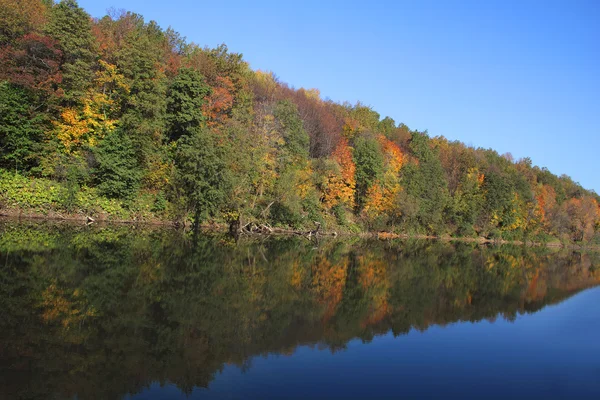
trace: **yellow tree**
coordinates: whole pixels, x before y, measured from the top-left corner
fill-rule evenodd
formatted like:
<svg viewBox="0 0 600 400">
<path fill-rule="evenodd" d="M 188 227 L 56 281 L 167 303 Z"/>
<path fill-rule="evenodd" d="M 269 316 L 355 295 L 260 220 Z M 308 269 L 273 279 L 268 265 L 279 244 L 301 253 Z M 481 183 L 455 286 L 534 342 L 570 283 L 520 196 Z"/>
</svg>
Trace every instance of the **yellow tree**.
<svg viewBox="0 0 600 400">
<path fill-rule="evenodd" d="M 68 153 L 82 144 L 86 144 L 93 147 L 99 140 L 114 129 L 118 120 L 120 98 L 128 93 L 129 89 L 122 75 L 118 72 L 116 67 L 101 60 L 99 64 L 101 68 L 96 74 L 93 88 L 87 91 L 86 97 L 82 101 L 82 108 L 68 107 L 62 110 L 60 120 L 55 123 L 55 134 Z"/>
<path fill-rule="evenodd" d="M 326 178 L 325 188 L 323 196 L 323 202 L 326 208 L 330 209 L 338 205 L 341 205 L 350 208 L 354 208 L 355 188 L 356 184 L 355 179 L 355 173 L 356 167 L 353 160 L 352 155 L 347 139 L 342 138 L 336 147 L 332 155 L 332 159 L 336 162 L 339 167 L 339 171 L 331 171 Z"/>
</svg>

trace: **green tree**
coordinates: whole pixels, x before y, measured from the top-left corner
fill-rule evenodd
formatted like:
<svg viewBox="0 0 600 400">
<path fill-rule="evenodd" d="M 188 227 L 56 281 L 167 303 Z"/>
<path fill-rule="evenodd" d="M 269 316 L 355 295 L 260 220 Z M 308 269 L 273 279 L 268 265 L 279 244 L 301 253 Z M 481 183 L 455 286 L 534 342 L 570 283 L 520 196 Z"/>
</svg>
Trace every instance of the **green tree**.
<svg viewBox="0 0 600 400">
<path fill-rule="evenodd" d="M 117 129 L 107 135 L 93 151 L 97 165 L 92 171 L 99 191 L 105 196 L 116 198 L 131 199 L 138 189 L 140 182 L 141 174 L 137 166 L 135 155 L 135 150 L 131 138 L 120 129 Z"/>
<path fill-rule="evenodd" d="M 62 0 L 52 8 L 46 30 L 48 35 L 59 42 L 59 47 L 63 53 L 63 63 L 61 67 L 63 75 L 62 86 L 64 90 L 64 101 L 69 105 L 78 105 L 93 81 L 93 69 L 96 59 L 96 45 L 92 32 L 91 17 L 79 6 L 75 0 Z"/>
<path fill-rule="evenodd" d="M 165 140 L 167 108 L 167 94 L 168 84 L 165 72 L 165 62 L 163 49 L 166 44 L 166 39 L 161 29 L 153 22 L 145 24 L 142 17 L 135 14 L 127 14 L 127 22 L 135 27 L 127 31 L 121 39 L 121 43 L 115 56 L 117 66 L 125 78 L 130 91 L 123 103 L 123 115 L 120 121 L 121 125 L 132 139 L 140 168 L 145 169 L 147 180 L 152 181 L 149 176 L 155 174 L 160 165 L 156 160 L 162 160 L 162 145 Z"/>
<path fill-rule="evenodd" d="M 393 118 L 386 116 L 385 118 L 378 123 L 378 127 L 377 130 L 387 138 L 389 139 L 393 137 L 394 132 L 397 128 L 396 129 L 396 124 Z"/>
<path fill-rule="evenodd" d="M 278 129 L 285 142 L 285 152 L 289 155 L 289 159 L 284 155 L 283 163 L 296 163 L 302 160 L 307 160 L 309 153 L 310 139 L 303 127 L 303 123 L 298 114 L 297 106 L 288 100 L 277 102 L 273 114 L 277 122 Z"/>
<path fill-rule="evenodd" d="M 205 82 L 204 78 L 201 73 L 196 70 L 189 68 L 181 68 L 178 74 L 174 79 L 169 89 L 167 101 L 168 123 L 168 133 L 170 140 L 174 141 L 179 139 L 183 135 L 189 134 L 195 130 L 207 120 L 202 113 L 202 106 L 206 103 L 206 98 L 210 93 L 211 89 Z"/>
<path fill-rule="evenodd" d="M 368 189 L 378 180 L 380 179 L 384 168 L 384 159 L 379 142 L 372 135 L 360 135 L 355 139 L 354 143 L 353 160 L 356 166 L 355 178 L 356 182 L 356 203 L 357 211 L 362 210 Z"/>
<path fill-rule="evenodd" d="M 17 171 L 28 170 L 37 165 L 38 161 L 40 146 L 43 139 L 43 128 L 44 116 L 34 111 L 32 105 L 32 97 L 27 90 L 12 85 L 7 82 L 0 82 L 0 165 L 8 169 L 13 169 Z"/>
<path fill-rule="evenodd" d="M 444 210 L 448 203 L 448 191 L 443 169 L 437 151 L 430 146 L 430 140 L 426 133 L 413 132 L 410 147 L 411 152 L 419 163 L 409 163 L 402 169 L 402 184 L 408 196 L 412 197 L 419 205 L 417 220 L 413 221 L 413 225 L 423 228 L 428 232 L 437 233 L 442 229 Z"/>
<path fill-rule="evenodd" d="M 222 148 L 217 145 L 213 136 L 206 128 L 198 128 L 183 136 L 177 141 L 174 159 L 175 163 L 175 173 L 173 185 L 174 194 L 178 197 L 179 203 L 186 206 L 186 210 L 194 213 L 194 229 L 198 229 L 199 225 L 206 217 L 211 216 L 222 206 L 229 188 L 229 177 Z"/>
</svg>

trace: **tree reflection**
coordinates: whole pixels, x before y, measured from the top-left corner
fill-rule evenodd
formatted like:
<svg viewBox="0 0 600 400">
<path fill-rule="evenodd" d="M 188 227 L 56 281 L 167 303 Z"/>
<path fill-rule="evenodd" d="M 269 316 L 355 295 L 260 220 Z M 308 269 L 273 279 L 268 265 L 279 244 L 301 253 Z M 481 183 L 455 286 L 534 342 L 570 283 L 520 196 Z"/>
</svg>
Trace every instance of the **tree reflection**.
<svg viewBox="0 0 600 400">
<path fill-rule="evenodd" d="M 302 238 L 282 237 L 259 241 L 242 238 L 236 243 L 220 235 L 206 234 L 194 238 L 173 230 L 129 227 L 75 227 L 60 225 L 0 224 L 0 398 L 54 398 L 111 399 L 137 393 L 154 382 L 172 382 L 187 394 L 196 386 L 207 387 L 216 373 L 228 363 L 251 369 L 251 357 L 271 353 L 292 354 L 298 345 L 313 345 L 339 352 L 354 337 L 369 342 L 374 336 L 392 331 L 395 335 L 459 321 L 513 319 L 520 313 L 533 312 L 600 281 L 598 255 L 511 247 L 493 247 L 435 242 L 324 241 L 317 247 Z"/>
</svg>

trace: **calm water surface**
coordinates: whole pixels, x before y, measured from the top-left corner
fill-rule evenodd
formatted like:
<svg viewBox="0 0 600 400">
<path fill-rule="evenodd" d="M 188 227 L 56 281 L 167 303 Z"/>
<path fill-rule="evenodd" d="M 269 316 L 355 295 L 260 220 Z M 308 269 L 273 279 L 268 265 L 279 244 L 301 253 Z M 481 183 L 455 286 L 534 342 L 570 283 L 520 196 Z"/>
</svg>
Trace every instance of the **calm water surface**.
<svg viewBox="0 0 600 400">
<path fill-rule="evenodd" d="M 112 399 L 425 398 L 600 398 L 600 286 L 600 258 L 597 254 L 514 247 L 482 247 L 470 244 L 396 241 L 325 240 L 318 243 L 299 238 L 242 239 L 237 243 L 222 235 L 191 236 L 174 230 L 107 226 L 86 227 L 0 221 L 0 399 Z"/>
</svg>

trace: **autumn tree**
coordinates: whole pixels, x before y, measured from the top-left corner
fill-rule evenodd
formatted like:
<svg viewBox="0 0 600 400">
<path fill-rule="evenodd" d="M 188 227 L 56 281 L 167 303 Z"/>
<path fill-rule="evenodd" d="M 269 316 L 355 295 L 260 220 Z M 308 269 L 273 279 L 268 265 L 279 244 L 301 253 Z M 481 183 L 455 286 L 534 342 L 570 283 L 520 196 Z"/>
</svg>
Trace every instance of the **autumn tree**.
<svg viewBox="0 0 600 400">
<path fill-rule="evenodd" d="M 398 145 L 388 139 L 384 135 L 378 134 L 377 139 L 381 147 L 384 159 L 383 171 L 380 178 L 368 189 L 362 214 L 367 220 L 369 224 L 376 222 L 382 229 L 386 225 L 393 224 L 399 220 L 402 213 L 398 203 L 400 193 L 402 190 L 400 183 L 400 173 L 404 160 L 404 156 Z"/>
<path fill-rule="evenodd" d="M 47 19 L 47 2 L 39 0 L 21 0 L 17 1 L 11 0 L 0 0 L 0 46 L 13 44 L 19 38 L 27 34 L 38 31 L 43 27 Z"/>
<path fill-rule="evenodd" d="M 347 140 L 343 138 L 338 144 L 331 157 L 334 164 L 323 171 L 323 175 L 324 180 L 322 184 L 323 196 L 323 200 L 325 207 L 329 209 L 339 206 L 353 209 L 355 202 L 355 186 L 356 188 L 355 176 L 356 166 L 353 159 L 351 149 Z"/>
<path fill-rule="evenodd" d="M 116 66 L 112 65 L 100 60 L 93 82 L 87 90 L 84 97 L 80 99 L 81 106 L 63 108 L 60 114 L 60 118 L 55 123 L 55 136 L 62 144 L 68 154 L 82 146 L 93 147 L 105 136 L 114 130 L 118 124 L 118 120 L 121 115 L 121 103 L 128 94 L 129 89 L 122 74 L 118 72 Z"/>
<path fill-rule="evenodd" d="M 46 108 L 51 104 L 51 99 L 62 96 L 63 91 L 60 87 L 63 77 L 60 68 L 62 53 L 58 47 L 58 42 L 48 37 L 34 33 L 30 33 L 18 39 L 14 44 L 0 48 L 0 79 L 9 81 L 13 84 L 29 90 L 36 96 L 33 100 Z"/>
<path fill-rule="evenodd" d="M 572 198 L 564 202 L 561 206 L 555 219 L 555 225 L 558 232 L 566 233 L 571 240 L 581 242 L 587 242 L 593 237 L 600 218 L 600 210 L 597 202 L 594 198 L 588 196 L 581 198 Z"/>
</svg>

